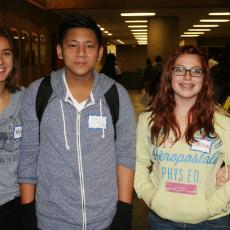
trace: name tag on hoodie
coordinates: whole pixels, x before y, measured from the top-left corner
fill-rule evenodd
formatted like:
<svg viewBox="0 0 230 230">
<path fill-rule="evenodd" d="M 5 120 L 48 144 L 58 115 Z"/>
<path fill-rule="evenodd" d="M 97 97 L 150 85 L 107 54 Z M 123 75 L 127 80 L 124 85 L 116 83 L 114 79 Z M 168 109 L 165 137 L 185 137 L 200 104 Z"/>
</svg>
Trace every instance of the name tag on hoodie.
<svg viewBox="0 0 230 230">
<path fill-rule="evenodd" d="M 14 139 L 18 139 L 22 137 L 22 126 L 15 126 L 14 129 Z"/>
<path fill-rule="evenodd" d="M 89 126 L 89 128 L 100 129 L 106 129 L 107 123 L 107 117 L 101 116 L 94 116 L 90 115 L 89 118 L 88 122 Z"/>
</svg>

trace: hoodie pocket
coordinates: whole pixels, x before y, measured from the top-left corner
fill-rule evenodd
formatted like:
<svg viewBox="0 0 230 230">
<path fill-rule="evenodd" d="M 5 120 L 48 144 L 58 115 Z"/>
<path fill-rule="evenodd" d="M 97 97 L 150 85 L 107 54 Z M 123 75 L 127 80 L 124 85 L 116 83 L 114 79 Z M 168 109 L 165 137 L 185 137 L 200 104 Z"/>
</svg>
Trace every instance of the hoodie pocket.
<svg viewBox="0 0 230 230">
<path fill-rule="evenodd" d="M 151 205 L 151 209 L 158 215 L 162 218 L 181 223 L 188 223 L 195 224 L 207 220 L 210 215 L 206 206 L 206 202 L 205 198 L 204 193 L 194 195 L 177 193 L 166 191 L 161 187 L 156 194 L 153 200 Z"/>
</svg>

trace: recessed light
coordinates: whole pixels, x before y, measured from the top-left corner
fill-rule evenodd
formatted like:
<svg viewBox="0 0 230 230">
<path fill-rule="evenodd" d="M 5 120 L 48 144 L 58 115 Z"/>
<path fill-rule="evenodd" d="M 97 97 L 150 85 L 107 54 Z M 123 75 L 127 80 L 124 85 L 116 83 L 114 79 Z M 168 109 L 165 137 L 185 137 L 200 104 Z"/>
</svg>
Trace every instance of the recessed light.
<svg viewBox="0 0 230 230">
<path fill-rule="evenodd" d="M 198 37 L 200 35 L 195 34 L 197 35 L 188 34 L 179 35 L 182 37 Z"/>
<path fill-rule="evenodd" d="M 219 25 L 216 25 L 212 24 L 214 25 L 206 24 L 207 25 L 204 24 L 202 25 L 193 25 L 193 27 L 219 27 Z"/>
<path fill-rule="evenodd" d="M 147 32 L 134 32 L 131 34 L 136 35 L 147 35 Z"/>
<path fill-rule="evenodd" d="M 124 22 L 129 23 L 147 23 L 147 20 L 127 20 Z"/>
<path fill-rule="evenodd" d="M 130 25 L 127 27 L 132 28 L 147 28 L 147 25 Z"/>
<path fill-rule="evenodd" d="M 204 34 L 204 32 L 184 32 L 184 34 Z"/>
<path fill-rule="evenodd" d="M 200 22 L 229 22 L 230 20 L 228 19 L 201 19 Z"/>
<path fill-rule="evenodd" d="M 147 35 L 134 35 L 135 38 L 147 38 Z"/>
<path fill-rule="evenodd" d="M 119 39 L 115 40 L 121 44 L 126 44 L 124 42 Z"/>
<path fill-rule="evenodd" d="M 147 29 L 131 29 L 132 32 L 147 32 Z"/>
<path fill-rule="evenodd" d="M 147 41 L 147 39 L 145 38 L 135 38 L 136 40 L 141 41 Z"/>
<path fill-rule="evenodd" d="M 211 31 L 211 29 L 208 29 L 203 28 L 199 29 L 188 29 L 188 31 Z"/>
<path fill-rule="evenodd" d="M 126 17 L 133 16 L 154 16 L 155 14 L 155 12 L 138 12 L 140 13 L 136 12 L 134 13 L 122 13 L 119 15 L 124 16 L 128 16 Z"/>
<path fill-rule="evenodd" d="M 214 16 L 226 16 L 230 15 L 230 12 L 211 12 L 207 15 Z"/>
</svg>

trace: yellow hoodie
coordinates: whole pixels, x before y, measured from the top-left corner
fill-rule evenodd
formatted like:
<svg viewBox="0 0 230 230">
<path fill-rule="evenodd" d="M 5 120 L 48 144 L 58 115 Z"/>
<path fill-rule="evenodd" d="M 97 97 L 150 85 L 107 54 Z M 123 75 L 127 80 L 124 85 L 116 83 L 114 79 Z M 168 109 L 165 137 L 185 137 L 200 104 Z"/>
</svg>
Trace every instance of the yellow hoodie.
<svg viewBox="0 0 230 230">
<path fill-rule="evenodd" d="M 226 182 L 221 188 L 216 189 L 216 174 L 223 161 L 230 166 L 230 118 L 216 112 L 214 117 L 215 123 L 215 129 L 220 139 L 201 138 L 198 131 L 195 136 L 198 142 L 188 145 L 183 139 L 173 144 L 173 136 L 170 134 L 167 141 L 159 147 L 152 144 L 150 139 L 149 120 L 150 112 L 145 112 L 140 115 L 137 130 L 137 150 L 136 169 L 134 186 L 138 197 L 144 200 L 145 202 L 156 214 L 165 219 L 180 223 L 188 223 L 195 224 L 206 220 L 218 218 L 230 214 L 230 181 Z M 151 165 L 153 161 L 152 170 L 150 170 Z"/>
</svg>

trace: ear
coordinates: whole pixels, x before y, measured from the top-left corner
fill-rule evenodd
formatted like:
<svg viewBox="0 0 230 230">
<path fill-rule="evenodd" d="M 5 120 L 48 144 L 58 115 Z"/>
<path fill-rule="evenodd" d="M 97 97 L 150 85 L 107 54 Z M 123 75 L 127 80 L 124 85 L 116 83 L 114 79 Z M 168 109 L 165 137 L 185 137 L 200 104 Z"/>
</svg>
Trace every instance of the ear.
<svg viewBox="0 0 230 230">
<path fill-rule="evenodd" d="M 103 55 L 103 47 L 102 45 L 99 49 L 98 56 L 98 61 L 100 61 Z"/>
<path fill-rule="evenodd" d="M 60 44 L 58 44 L 56 49 L 58 58 L 61 59 L 63 59 L 62 48 Z"/>
</svg>

